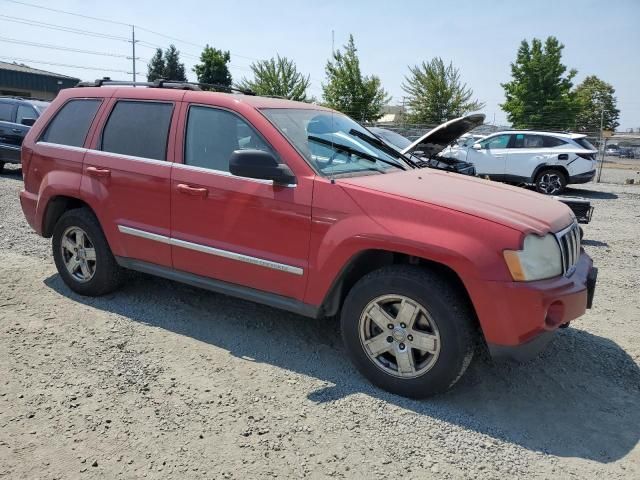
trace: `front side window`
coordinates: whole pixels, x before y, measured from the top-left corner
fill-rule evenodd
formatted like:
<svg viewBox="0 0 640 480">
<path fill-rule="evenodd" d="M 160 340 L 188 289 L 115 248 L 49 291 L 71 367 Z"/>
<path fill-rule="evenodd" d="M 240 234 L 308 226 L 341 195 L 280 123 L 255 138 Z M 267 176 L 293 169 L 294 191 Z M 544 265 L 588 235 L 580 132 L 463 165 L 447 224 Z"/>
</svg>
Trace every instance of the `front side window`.
<svg viewBox="0 0 640 480">
<path fill-rule="evenodd" d="M 103 130 L 101 150 L 108 152 L 157 160 L 166 160 L 167 143 L 173 109 L 173 103 L 135 101 L 118 101 L 113 109 Z"/>
<path fill-rule="evenodd" d="M 482 148 L 487 149 L 499 149 L 506 148 L 508 144 L 510 139 L 510 135 L 506 134 L 499 135 L 484 140 L 480 142 Z"/>
<path fill-rule="evenodd" d="M 228 111 L 209 107 L 197 106 L 190 106 L 188 115 L 185 144 L 184 164 L 225 172 L 229 172 L 229 160 L 234 150 L 249 149 L 256 149 L 274 153 L 272 149 L 248 123 L 236 115 Z"/>
<path fill-rule="evenodd" d="M 37 119 L 38 115 L 35 110 L 31 106 L 25 105 L 19 105 L 17 111 L 16 119 L 16 123 L 21 124 L 24 118 Z"/>
<path fill-rule="evenodd" d="M 61 108 L 47 127 L 41 137 L 40 141 L 64 145 L 80 147 L 84 145 L 88 131 L 100 105 L 101 99 L 76 99 L 68 102 Z"/>
<path fill-rule="evenodd" d="M 347 116 L 335 112 L 311 109 L 262 109 L 263 113 L 282 133 L 320 174 L 327 176 L 364 174 L 373 172 L 384 173 L 406 168 L 401 155 Z"/>
</svg>

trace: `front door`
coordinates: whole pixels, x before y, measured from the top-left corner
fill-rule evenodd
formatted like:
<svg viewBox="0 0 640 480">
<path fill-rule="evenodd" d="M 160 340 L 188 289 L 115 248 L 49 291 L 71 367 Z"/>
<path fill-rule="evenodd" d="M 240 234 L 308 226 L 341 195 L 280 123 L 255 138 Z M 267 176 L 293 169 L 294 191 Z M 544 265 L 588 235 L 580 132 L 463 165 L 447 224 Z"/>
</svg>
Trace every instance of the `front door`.
<svg viewBox="0 0 640 480">
<path fill-rule="evenodd" d="M 226 110 L 207 106 L 192 105 L 187 108 L 182 165 L 174 162 L 171 179 L 171 237 L 173 264 L 175 269 L 292 298 L 302 298 L 307 278 L 311 219 L 312 178 L 297 178 L 297 185 L 277 186 L 270 181 L 233 176 L 229 172 L 229 158 L 234 150 L 246 148 L 266 150 L 278 154 L 249 123 L 234 113 Z"/>
<path fill-rule="evenodd" d="M 487 175 L 492 179 L 501 180 L 505 173 L 506 160 L 508 152 L 507 148 L 510 138 L 510 134 L 503 134 L 490 137 L 479 142 L 480 149 L 470 148 L 468 150 L 467 160 L 475 165 L 477 174 L 482 176 Z"/>
</svg>

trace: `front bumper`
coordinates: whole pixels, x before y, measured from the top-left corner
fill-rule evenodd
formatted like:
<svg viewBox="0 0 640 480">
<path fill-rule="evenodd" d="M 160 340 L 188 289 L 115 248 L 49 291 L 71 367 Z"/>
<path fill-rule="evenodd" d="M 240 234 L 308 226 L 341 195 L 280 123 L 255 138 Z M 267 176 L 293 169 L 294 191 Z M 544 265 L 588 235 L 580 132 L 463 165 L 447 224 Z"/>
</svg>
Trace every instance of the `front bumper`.
<svg viewBox="0 0 640 480">
<path fill-rule="evenodd" d="M 573 274 L 552 279 L 533 282 L 489 282 L 489 294 L 492 301 L 490 305 L 482 305 L 476 309 L 492 356 L 500 358 L 510 358 L 522 361 L 537 355 L 551 339 L 556 330 L 583 315 L 587 308 L 591 308 L 597 279 L 597 269 L 593 267 L 591 259 L 583 250 Z"/>
<path fill-rule="evenodd" d="M 595 177 L 596 171 L 595 169 L 588 172 L 583 173 L 575 175 L 569 177 L 569 179 L 568 183 L 571 184 L 577 184 L 586 183 L 590 181 Z"/>
</svg>

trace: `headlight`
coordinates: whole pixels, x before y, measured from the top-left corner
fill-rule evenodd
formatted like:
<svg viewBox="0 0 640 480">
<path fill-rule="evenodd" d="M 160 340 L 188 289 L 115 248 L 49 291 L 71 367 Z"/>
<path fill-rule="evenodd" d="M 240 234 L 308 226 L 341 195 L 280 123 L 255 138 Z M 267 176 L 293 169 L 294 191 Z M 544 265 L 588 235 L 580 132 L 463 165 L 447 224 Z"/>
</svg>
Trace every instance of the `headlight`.
<svg viewBox="0 0 640 480">
<path fill-rule="evenodd" d="M 505 260 L 513 278 L 516 281 L 529 281 L 540 280 L 555 277 L 562 274 L 562 262 L 560 248 L 555 236 L 551 234 L 541 237 L 531 234 L 525 237 L 523 249 L 518 251 L 510 250 L 506 250 L 503 252 Z"/>
</svg>

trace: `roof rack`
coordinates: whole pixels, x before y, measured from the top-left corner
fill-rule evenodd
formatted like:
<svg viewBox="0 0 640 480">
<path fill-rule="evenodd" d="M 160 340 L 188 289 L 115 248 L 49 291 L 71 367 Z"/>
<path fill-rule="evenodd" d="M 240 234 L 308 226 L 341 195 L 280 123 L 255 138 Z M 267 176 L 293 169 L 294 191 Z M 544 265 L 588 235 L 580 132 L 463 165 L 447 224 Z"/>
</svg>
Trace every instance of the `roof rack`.
<svg viewBox="0 0 640 480">
<path fill-rule="evenodd" d="M 208 90 L 210 89 L 216 91 L 229 93 L 236 92 L 248 95 L 257 95 L 252 90 L 239 88 L 218 84 L 214 84 L 198 82 L 192 82 L 172 80 L 158 79 L 152 82 L 138 82 L 113 80 L 107 77 L 90 82 L 79 82 L 75 87 L 91 87 L 114 86 L 139 86 L 151 88 L 168 88 L 197 91 Z"/>
</svg>

